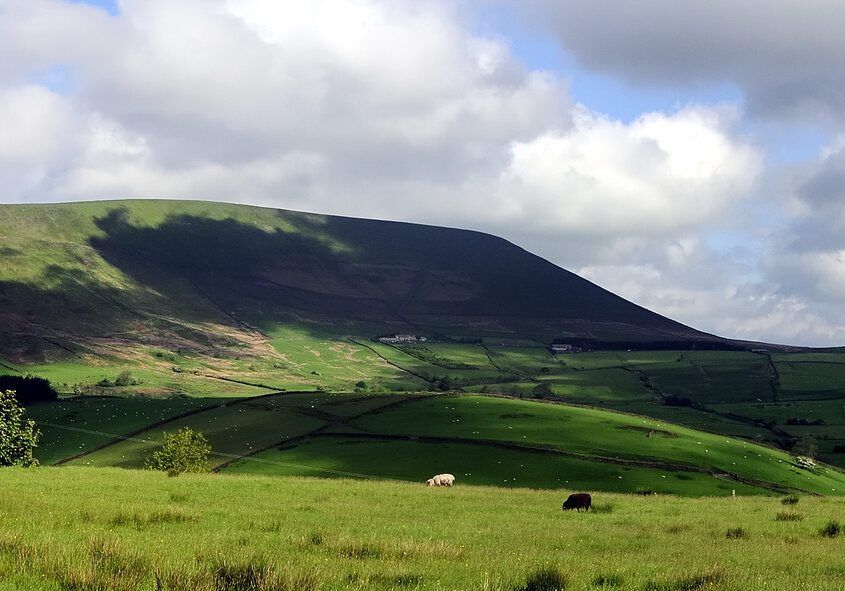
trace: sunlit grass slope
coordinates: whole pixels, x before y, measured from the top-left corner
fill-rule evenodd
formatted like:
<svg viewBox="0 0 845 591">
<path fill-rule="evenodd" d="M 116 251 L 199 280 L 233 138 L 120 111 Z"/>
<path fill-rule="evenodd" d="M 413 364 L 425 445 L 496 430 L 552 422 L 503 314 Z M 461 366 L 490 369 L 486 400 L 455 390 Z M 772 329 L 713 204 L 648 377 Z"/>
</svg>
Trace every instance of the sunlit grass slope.
<svg viewBox="0 0 845 591">
<path fill-rule="evenodd" d="M 821 465 L 811 471 L 797 466 L 793 455 L 748 442 L 695 430 L 659 420 L 593 408 L 477 395 L 360 393 L 338 394 L 316 392 L 265 395 L 246 399 L 102 400 L 79 398 L 34 406 L 32 416 L 45 426 L 42 447 L 37 453 L 43 462 L 106 467 L 140 468 L 162 441 L 164 432 L 186 427 L 204 434 L 212 445 L 212 465 L 243 473 L 381 477 L 422 481 L 434 473 L 453 472 L 466 484 L 556 488 L 569 485 L 600 490 L 631 492 L 642 491 L 691 495 L 764 494 L 794 490 L 833 495 L 845 494 L 845 474 Z"/>
<path fill-rule="evenodd" d="M 845 572 L 841 558 L 845 538 L 820 535 L 833 518 L 845 514 L 843 498 L 801 497 L 797 504 L 785 506 L 775 497 L 684 498 L 593 493 L 595 512 L 561 512 L 561 504 L 570 490 L 548 491 L 478 487 L 428 488 L 423 485 L 397 482 L 224 476 L 220 475 L 168 477 L 162 473 L 108 469 L 0 469 L 0 588 L 58 591 L 62 589 L 181 590 L 205 591 L 237 588 L 264 591 L 285 589 L 333 591 L 351 589 L 518 590 L 541 571 L 558 573 L 566 582 L 566 589 L 710 589 L 718 591 L 808 590 L 840 591 Z"/>
</svg>

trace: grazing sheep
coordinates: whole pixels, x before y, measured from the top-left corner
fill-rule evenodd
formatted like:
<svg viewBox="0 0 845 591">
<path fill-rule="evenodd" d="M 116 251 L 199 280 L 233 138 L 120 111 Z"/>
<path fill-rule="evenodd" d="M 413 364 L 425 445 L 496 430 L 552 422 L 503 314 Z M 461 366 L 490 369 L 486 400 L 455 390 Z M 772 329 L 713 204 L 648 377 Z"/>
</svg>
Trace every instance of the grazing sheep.
<svg viewBox="0 0 845 591">
<path fill-rule="evenodd" d="M 582 508 L 588 511 L 591 507 L 591 495 L 586 493 L 576 493 L 570 495 L 563 504 L 562 508 L 565 512 L 567 510 L 576 509 L 579 513 Z"/>
<path fill-rule="evenodd" d="M 445 473 L 436 475 L 426 481 L 427 486 L 452 486 L 455 480 L 455 476 L 451 474 Z"/>
</svg>

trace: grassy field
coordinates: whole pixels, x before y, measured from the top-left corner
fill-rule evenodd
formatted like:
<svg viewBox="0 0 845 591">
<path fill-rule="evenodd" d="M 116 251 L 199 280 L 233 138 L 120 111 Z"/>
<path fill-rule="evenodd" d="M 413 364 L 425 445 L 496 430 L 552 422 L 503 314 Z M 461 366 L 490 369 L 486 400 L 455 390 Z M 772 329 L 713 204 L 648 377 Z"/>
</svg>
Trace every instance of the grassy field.
<svg viewBox="0 0 845 591">
<path fill-rule="evenodd" d="M 282 590 L 403 589 L 515 591 L 552 588 L 538 585 L 540 572 L 574 590 L 594 589 L 755 591 L 782 590 L 841 591 L 845 570 L 842 560 L 845 535 L 825 536 L 833 517 L 845 515 L 845 499 L 800 497 L 796 505 L 782 505 L 781 498 L 753 497 L 687 499 L 663 495 L 651 496 L 593 493 L 595 512 L 561 512 L 560 505 L 570 490 L 543 491 L 524 488 L 463 487 L 441 488 L 399 482 L 211 475 L 170 478 L 161 473 L 85 468 L 0 469 L 0 590 L 55 591 L 66 589 L 108 589 L 124 591 L 252 589 L 258 591 Z"/>
<path fill-rule="evenodd" d="M 840 375 L 845 376 L 845 356 L 835 353 L 758 354 L 738 352 L 641 351 L 593 352 L 554 356 L 541 347 L 510 347 L 492 343 L 472 344 L 440 343 L 394 346 L 358 339 L 337 340 L 290 328 L 271 335 L 272 354 L 265 358 L 237 357 L 206 359 L 190 353 L 148 349 L 135 365 L 72 362 L 23 366 L 2 361 L 12 371 L 48 377 L 66 396 L 78 391 L 96 400 L 114 400 L 114 396 L 150 400 L 149 416 L 184 412 L 183 397 L 218 398 L 221 405 L 236 398 L 259 396 L 274 392 L 357 393 L 364 397 L 407 391 L 457 389 L 475 393 L 497 393 L 529 399 L 540 397 L 639 414 L 705 431 L 754 441 L 800 454 L 809 453 L 830 464 L 845 468 L 845 400 L 836 388 Z M 142 403 L 102 402 L 102 409 L 87 401 L 95 415 L 107 419 L 100 429 L 87 419 L 87 427 L 63 418 L 70 414 L 62 408 L 33 410 L 44 423 L 120 435 L 142 428 L 147 415 Z M 102 443 L 104 438 L 67 429 L 68 438 L 60 442 L 58 428 L 45 424 L 45 461 L 52 463 L 72 448 L 81 451 Z M 260 448 L 282 440 L 283 432 L 305 433 L 313 426 L 308 422 L 301 430 L 292 425 L 260 439 Z M 134 383 L 127 386 L 109 386 L 123 370 L 129 372 Z M 140 465 L 140 455 L 147 445 L 126 446 L 131 448 L 129 465 Z M 196 416 L 188 427 L 215 430 Z M 355 403 L 347 406 L 347 417 L 361 411 Z M 258 430 L 273 429 L 272 421 L 263 421 Z M 222 446 L 236 454 L 237 441 Z M 126 418 L 128 424 L 114 423 L 115 416 Z"/>
<path fill-rule="evenodd" d="M 51 464 L 74 455 L 114 441 L 116 436 L 123 436 L 162 421 L 191 412 L 219 404 L 219 399 L 191 398 L 148 399 L 140 398 L 76 397 L 52 403 L 33 405 L 27 409 L 27 416 L 35 420 L 42 435 L 37 454 L 39 461 L 44 464 Z"/>
<path fill-rule="evenodd" d="M 624 492 L 651 492 L 687 495 L 767 494 L 792 490 L 839 496 L 845 492 L 845 474 L 824 466 L 811 470 L 799 468 L 791 455 L 747 442 L 699 431 L 646 417 L 548 402 L 476 395 L 306 392 L 273 394 L 243 399 L 179 399 L 175 400 L 73 399 L 33 407 L 33 416 L 45 425 L 42 463 L 58 462 L 81 466 L 139 468 L 163 440 L 163 433 L 185 427 L 205 434 L 212 447 L 212 465 L 234 472 L 267 474 L 377 477 L 421 481 L 437 472 L 460 473 L 463 484 L 557 488 L 565 486 Z"/>
</svg>

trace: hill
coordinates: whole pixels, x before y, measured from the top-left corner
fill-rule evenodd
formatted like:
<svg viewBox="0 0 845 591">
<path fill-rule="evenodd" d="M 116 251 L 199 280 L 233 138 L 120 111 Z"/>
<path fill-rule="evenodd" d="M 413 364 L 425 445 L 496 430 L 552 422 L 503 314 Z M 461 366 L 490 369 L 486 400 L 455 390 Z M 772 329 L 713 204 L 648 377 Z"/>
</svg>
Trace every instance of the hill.
<svg viewBox="0 0 845 591">
<path fill-rule="evenodd" d="M 0 205 L 0 253 L 0 356 L 17 363 L 92 357 L 132 357 L 140 345 L 224 357 L 234 351 L 266 355 L 269 339 L 280 330 L 296 326 L 312 335 L 355 335 L 361 337 L 405 333 L 454 339 L 471 338 L 528 339 L 548 344 L 554 340 L 597 348 L 730 348 L 736 345 L 697 331 L 635 305 L 500 238 L 476 232 L 412 224 L 325 216 L 218 203 L 159 201 L 118 201 L 51 205 Z"/>
</svg>

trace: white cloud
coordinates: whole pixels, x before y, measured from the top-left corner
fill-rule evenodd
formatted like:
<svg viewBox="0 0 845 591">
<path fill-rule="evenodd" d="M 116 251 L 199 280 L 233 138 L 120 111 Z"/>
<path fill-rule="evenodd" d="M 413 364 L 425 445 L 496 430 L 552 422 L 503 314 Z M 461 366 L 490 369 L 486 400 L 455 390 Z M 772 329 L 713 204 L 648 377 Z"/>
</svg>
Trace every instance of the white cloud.
<svg viewBox="0 0 845 591">
<path fill-rule="evenodd" d="M 511 218 L 523 221 L 531 219 L 540 226 L 585 235 L 621 238 L 643 234 L 648 235 L 672 233 L 709 220 L 718 215 L 733 201 L 747 196 L 761 167 L 761 157 L 756 149 L 732 136 L 730 126 L 735 115 L 727 109 L 693 107 L 672 114 L 648 113 L 628 125 L 579 109 L 572 130 L 548 133 L 528 142 L 515 142 L 512 148 L 512 159 L 499 190 L 504 207 L 513 212 Z"/>
<path fill-rule="evenodd" d="M 26 85 L 10 90 L 0 90 L 0 155 L 0 162 L 24 164 L 29 163 L 40 163 L 52 158 L 60 151 L 70 129 L 71 121 L 71 113 L 63 98 L 40 86 Z"/>
</svg>

